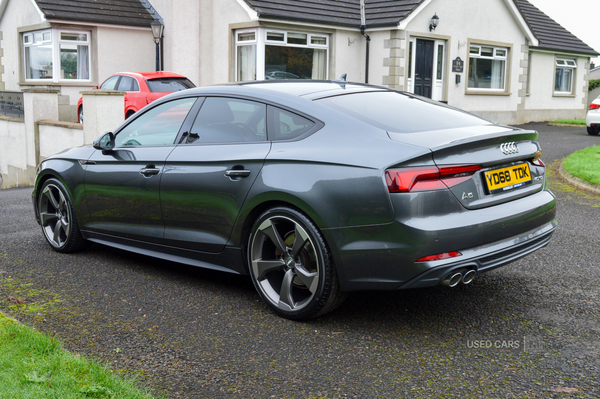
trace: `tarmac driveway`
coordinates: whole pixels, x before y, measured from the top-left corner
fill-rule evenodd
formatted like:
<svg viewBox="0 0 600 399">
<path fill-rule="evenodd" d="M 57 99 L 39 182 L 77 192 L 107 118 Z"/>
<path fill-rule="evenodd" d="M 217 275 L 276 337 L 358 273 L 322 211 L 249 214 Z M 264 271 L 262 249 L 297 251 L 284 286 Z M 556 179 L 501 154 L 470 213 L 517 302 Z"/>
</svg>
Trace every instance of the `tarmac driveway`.
<svg viewBox="0 0 600 399">
<path fill-rule="evenodd" d="M 339 310 L 311 322 L 294 322 L 277 317 L 260 301 L 249 279 L 164 262 L 97 245 L 74 255 L 61 255 L 50 250 L 34 220 L 29 189 L 0 190 L 0 310 L 49 334 L 57 334 L 70 350 L 106 362 L 119 373 L 139 375 L 140 382 L 171 398 L 232 397 L 256 398 L 415 397 L 600 397 L 598 378 L 600 371 L 600 197 L 572 189 L 558 179 L 557 169 L 561 159 L 576 150 L 600 143 L 600 137 L 587 136 L 585 129 L 527 124 L 540 132 L 551 188 L 557 196 L 559 227 L 550 246 L 513 264 L 477 277 L 471 285 L 451 289 L 443 287 L 396 292 L 354 292 Z M 26 305 L 16 305 L 14 298 L 25 300 Z"/>
</svg>

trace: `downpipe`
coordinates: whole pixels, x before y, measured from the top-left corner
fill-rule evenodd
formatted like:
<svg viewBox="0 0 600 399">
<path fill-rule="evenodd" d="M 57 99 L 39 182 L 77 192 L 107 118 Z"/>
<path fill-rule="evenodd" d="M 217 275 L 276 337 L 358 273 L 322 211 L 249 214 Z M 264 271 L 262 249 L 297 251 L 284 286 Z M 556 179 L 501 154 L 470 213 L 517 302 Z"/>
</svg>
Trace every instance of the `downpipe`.
<svg viewBox="0 0 600 399">
<path fill-rule="evenodd" d="M 466 269 L 462 270 L 454 271 L 449 274 L 442 280 L 440 284 L 448 287 L 453 288 L 457 286 L 461 283 L 465 285 L 470 284 L 474 279 L 476 275 L 476 270 L 472 269 Z"/>
</svg>

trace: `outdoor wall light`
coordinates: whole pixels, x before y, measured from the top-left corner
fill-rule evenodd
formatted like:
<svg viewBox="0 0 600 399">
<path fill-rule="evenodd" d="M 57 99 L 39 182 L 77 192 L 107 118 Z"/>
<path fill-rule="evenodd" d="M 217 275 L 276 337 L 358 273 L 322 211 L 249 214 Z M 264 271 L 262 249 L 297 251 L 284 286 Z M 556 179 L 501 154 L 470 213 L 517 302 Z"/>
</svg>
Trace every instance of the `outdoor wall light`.
<svg viewBox="0 0 600 399">
<path fill-rule="evenodd" d="M 429 29 L 431 30 L 429 31 L 434 31 L 438 25 L 439 23 L 439 18 L 435 12 L 434 15 L 431 19 Z"/>
<path fill-rule="evenodd" d="M 156 44 L 156 71 L 162 70 L 161 66 L 162 50 L 162 42 L 164 26 L 159 20 L 154 20 L 150 24 L 155 44 Z M 159 49 L 160 46 L 160 51 Z"/>
</svg>

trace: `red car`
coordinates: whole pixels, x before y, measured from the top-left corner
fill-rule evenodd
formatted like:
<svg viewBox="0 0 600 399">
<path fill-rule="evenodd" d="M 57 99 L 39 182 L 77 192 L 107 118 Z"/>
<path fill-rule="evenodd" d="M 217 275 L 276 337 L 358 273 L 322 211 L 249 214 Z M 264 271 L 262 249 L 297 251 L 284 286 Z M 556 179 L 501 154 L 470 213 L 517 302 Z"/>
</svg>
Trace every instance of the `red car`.
<svg viewBox="0 0 600 399">
<path fill-rule="evenodd" d="M 195 87 L 193 83 L 184 76 L 171 72 L 159 71 L 161 72 L 124 72 L 113 74 L 102 83 L 98 88 L 102 89 L 123 91 L 127 93 L 124 97 L 125 106 L 124 113 L 126 119 L 151 102 L 163 96 L 173 92 Z M 77 117 L 79 122 L 83 124 L 83 109 L 82 98 L 80 98 L 77 107 Z"/>
</svg>

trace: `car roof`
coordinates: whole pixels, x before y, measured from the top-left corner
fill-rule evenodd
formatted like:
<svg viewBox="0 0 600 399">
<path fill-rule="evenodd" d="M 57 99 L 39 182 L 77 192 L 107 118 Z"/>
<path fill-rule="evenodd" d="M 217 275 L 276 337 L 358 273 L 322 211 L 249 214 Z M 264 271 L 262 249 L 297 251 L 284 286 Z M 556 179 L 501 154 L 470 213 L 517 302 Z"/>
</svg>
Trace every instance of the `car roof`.
<svg viewBox="0 0 600 399">
<path fill-rule="evenodd" d="M 252 88 L 261 91 L 265 91 L 280 94 L 301 97 L 311 100 L 338 95 L 370 91 L 389 91 L 389 88 L 358 83 L 353 83 L 339 80 L 329 81 L 305 80 L 292 80 L 280 81 L 267 80 L 263 81 L 258 81 L 238 83 L 233 83 L 225 86 L 238 86 L 241 88 Z"/>
<path fill-rule="evenodd" d="M 119 72 L 110 76 L 119 75 L 124 75 L 136 77 L 146 80 L 158 79 L 163 78 L 187 78 L 184 76 L 173 72 L 167 71 L 147 71 L 143 72 Z"/>
</svg>

